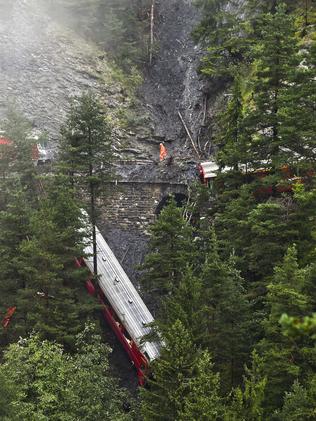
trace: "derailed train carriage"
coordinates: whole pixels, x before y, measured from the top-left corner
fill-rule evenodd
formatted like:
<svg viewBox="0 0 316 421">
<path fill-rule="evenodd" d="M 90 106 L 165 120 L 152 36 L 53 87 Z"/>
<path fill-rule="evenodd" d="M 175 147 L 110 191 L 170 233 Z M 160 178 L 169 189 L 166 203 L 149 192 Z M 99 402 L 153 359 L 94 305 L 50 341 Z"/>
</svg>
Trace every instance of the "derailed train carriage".
<svg viewBox="0 0 316 421">
<path fill-rule="evenodd" d="M 96 295 L 102 306 L 102 312 L 104 317 L 114 332 L 116 336 L 124 348 L 135 367 L 140 385 L 144 385 L 150 362 L 157 358 L 160 353 L 160 344 L 157 342 L 150 342 L 143 339 L 151 332 L 150 324 L 154 321 L 153 317 L 107 243 L 98 229 L 96 231 L 98 276 L 97 287 L 93 284 L 92 279 L 89 279 L 86 284 L 88 292 L 92 295 Z M 92 274 L 94 269 L 93 260 L 93 246 L 90 242 L 85 250 L 86 255 L 91 257 L 77 260 L 77 266 L 86 266 Z"/>
<path fill-rule="evenodd" d="M 315 174 L 315 170 L 310 166 L 306 166 L 306 168 L 299 171 L 290 165 L 283 165 L 277 170 L 280 176 L 278 179 L 278 183 L 274 183 L 271 179 L 272 174 L 271 169 L 265 161 L 261 168 L 248 168 L 244 165 L 239 168 L 239 173 L 243 183 L 249 183 L 255 181 L 259 183 L 254 193 L 256 197 L 267 197 L 284 193 L 291 193 L 295 184 L 308 184 Z M 210 186 L 217 182 L 219 184 L 221 183 L 220 174 L 228 173 L 233 171 L 233 168 L 229 167 L 220 168 L 215 161 L 207 161 L 198 164 L 198 169 L 200 181 L 205 185 Z M 219 190 L 223 189 L 225 186 L 219 186 Z"/>
</svg>

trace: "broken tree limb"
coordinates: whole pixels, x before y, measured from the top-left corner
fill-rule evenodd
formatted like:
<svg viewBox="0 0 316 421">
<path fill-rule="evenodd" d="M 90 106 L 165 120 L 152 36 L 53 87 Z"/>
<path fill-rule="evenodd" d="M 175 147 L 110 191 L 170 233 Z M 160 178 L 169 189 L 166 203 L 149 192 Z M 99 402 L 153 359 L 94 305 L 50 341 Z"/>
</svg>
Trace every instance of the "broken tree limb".
<svg viewBox="0 0 316 421">
<path fill-rule="evenodd" d="M 193 148 L 198 157 L 199 158 L 200 158 L 200 154 L 196 146 L 192 136 L 183 118 L 183 117 L 179 110 L 178 113 L 178 114 L 181 121 L 190 140 Z"/>
<path fill-rule="evenodd" d="M 149 58 L 149 64 L 152 65 L 153 56 L 154 42 L 154 23 L 155 5 L 155 0 L 152 0 L 151 10 L 150 17 L 150 39 Z"/>
<path fill-rule="evenodd" d="M 207 95 L 204 95 L 203 102 L 203 123 L 201 124 L 205 125 L 207 113 L 207 106 L 208 104 Z"/>
</svg>

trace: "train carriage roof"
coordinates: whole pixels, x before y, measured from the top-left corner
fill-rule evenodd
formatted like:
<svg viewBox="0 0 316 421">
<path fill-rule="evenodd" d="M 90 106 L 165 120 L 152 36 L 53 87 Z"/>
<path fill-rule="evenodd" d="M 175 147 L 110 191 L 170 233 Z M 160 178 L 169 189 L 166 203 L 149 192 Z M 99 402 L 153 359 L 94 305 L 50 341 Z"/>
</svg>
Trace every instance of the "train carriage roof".
<svg viewBox="0 0 316 421">
<path fill-rule="evenodd" d="M 150 333 L 150 328 L 146 326 L 154 321 L 153 317 L 113 253 L 97 228 L 97 254 L 99 281 L 100 287 L 107 299 L 131 337 L 139 347 L 142 352 L 146 354 L 151 361 L 159 356 L 160 344 L 152 342 L 142 342 L 142 338 L 146 335 Z M 92 273 L 93 271 L 93 257 L 90 257 L 84 260 Z M 86 254 L 92 256 L 93 252 L 92 244 L 89 244 L 85 249 Z"/>
</svg>

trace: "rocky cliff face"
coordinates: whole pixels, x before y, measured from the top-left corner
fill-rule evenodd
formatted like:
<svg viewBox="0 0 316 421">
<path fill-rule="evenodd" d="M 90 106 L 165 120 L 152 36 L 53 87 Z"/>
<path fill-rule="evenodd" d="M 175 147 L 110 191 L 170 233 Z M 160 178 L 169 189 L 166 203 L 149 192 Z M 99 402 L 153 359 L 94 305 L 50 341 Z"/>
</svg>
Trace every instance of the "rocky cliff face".
<svg viewBox="0 0 316 421">
<path fill-rule="evenodd" d="M 195 142 L 205 119 L 206 107 L 205 84 L 197 72 L 201 52 L 191 39 L 191 33 L 200 16 L 192 0 L 156 0 L 154 26 L 156 46 L 152 65 L 144 68 L 144 81 L 139 90 L 139 98 L 132 114 L 137 121 L 114 130 L 115 145 L 119 160 L 117 166 L 117 175 L 126 180 L 158 182 L 162 181 L 185 182 L 195 176 L 197 157 L 193 152 L 192 147 L 178 113 L 180 112 Z M 112 76 L 113 70 L 107 59 L 106 53 L 91 42 L 82 38 L 67 26 L 66 20 L 58 20 L 47 12 L 47 0 L 0 0 L 0 121 L 9 103 L 14 101 L 20 109 L 32 122 L 35 128 L 46 131 L 52 145 L 56 145 L 60 126 L 65 119 L 69 97 L 89 89 L 98 93 L 116 120 L 120 111 L 129 113 L 130 99 L 123 86 Z M 120 228 L 107 225 L 107 235 L 115 250 L 120 254 L 122 236 L 116 231 Z M 173 164 L 169 166 L 159 165 L 159 143 L 166 140 L 169 155 L 173 156 Z M 142 245 L 127 266 L 128 271 L 133 274 L 130 266 L 141 261 L 144 249 Z M 132 244 L 132 248 L 139 247 L 134 235 L 123 233 L 123 239 Z"/>
<path fill-rule="evenodd" d="M 115 147 L 118 155 L 117 174 L 125 180 L 184 183 L 195 176 L 197 157 L 194 153 L 183 122 L 196 143 L 206 118 L 207 107 L 213 100 L 206 95 L 205 83 L 197 74 L 201 52 L 191 39 L 191 31 L 200 18 L 192 0 L 156 0 L 155 19 L 155 52 L 152 65 L 144 69 L 144 82 L 139 88 L 138 100 L 131 113 L 131 101 L 125 88 L 113 75 L 113 70 L 104 52 L 91 42 L 82 38 L 68 27 L 48 14 L 44 3 L 55 0 L 0 0 L 0 121 L 4 116 L 9 103 L 14 101 L 19 109 L 32 121 L 34 128 L 47 132 L 51 146 L 56 145 L 60 127 L 66 116 L 69 97 L 89 89 L 98 93 L 113 116 L 113 120 L 119 122 L 119 113 L 138 121 L 118 126 L 114 133 Z M 143 260 L 148 238 L 136 223 L 133 229 L 104 221 L 101 228 L 114 251 L 133 280 L 137 283 L 137 273 L 134 268 Z M 173 162 L 171 166 L 159 165 L 159 145 L 160 141 L 165 141 Z M 158 205 L 153 202 L 153 209 Z"/>
<path fill-rule="evenodd" d="M 201 53 L 199 47 L 192 42 L 191 33 L 200 18 L 192 0 L 161 0 L 156 3 L 155 26 L 156 51 L 152 65 L 148 70 L 142 90 L 144 102 L 153 118 L 156 134 L 167 141 L 172 142 L 178 147 L 184 146 L 186 135 L 178 113 L 180 111 L 195 140 L 203 121 L 204 83 L 198 75 L 197 70 Z"/>
<path fill-rule="evenodd" d="M 154 28 L 155 44 L 152 64 L 144 67 L 144 81 L 138 92 L 142 104 L 138 112 L 146 116 L 148 123 L 145 130 L 136 131 L 132 144 L 135 152 L 130 158 L 139 159 L 145 152 L 145 158 L 151 162 L 144 161 L 141 165 L 130 167 L 125 169 L 129 179 L 145 178 L 150 181 L 165 180 L 171 180 L 175 182 L 184 182 L 196 176 L 196 162 L 204 158 L 203 152 L 199 158 L 193 149 L 187 130 L 195 143 L 199 144 L 200 135 L 207 119 L 208 107 L 210 102 L 207 83 L 198 74 L 199 63 L 202 53 L 200 47 L 193 42 L 191 34 L 200 17 L 193 0 L 156 0 L 155 5 Z M 162 140 L 166 143 L 169 155 L 173 158 L 172 165 L 167 169 L 158 165 L 159 144 Z"/>
<path fill-rule="evenodd" d="M 103 97 L 106 104 L 112 109 L 126 106 L 126 97 L 119 82 L 111 82 L 111 68 L 106 59 L 106 53 L 71 30 L 48 15 L 44 0 L 0 0 L 0 119 L 2 118 L 9 102 L 14 102 L 33 123 L 34 127 L 47 131 L 50 139 L 54 143 L 57 139 L 60 126 L 64 120 L 69 97 L 89 89 L 96 91 Z M 156 2 L 155 19 L 155 30 L 156 50 L 152 66 L 145 69 L 144 83 L 140 89 L 140 98 L 142 105 L 135 111 L 145 119 L 130 130 L 121 131 L 117 137 L 122 140 L 117 146 L 123 150 L 122 155 L 132 160 L 157 161 L 159 141 L 164 140 L 168 142 L 170 151 L 176 158 L 181 157 L 182 161 L 192 157 L 192 149 L 177 112 L 181 113 L 194 139 L 196 140 L 205 114 L 204 104 L 205 98 L 203 84 L 196 73 L 200 53 L 198 47 L 192 42 L 190 34 L 198 19 L 198 14 L 191 0 L 160 0 Z M 148 177 L 155 179 L 164 176 L 155 170 L 147 170 Z M 125 174 L 137 178 L 138 168 Z"/>
<path fill-rule="evenodd" d="M 42 12 L 39 1 L 33 0 L 13 0 L 9 2 L 1 0 L 0 9 L 0 117 L 2 117 L 9 102 L 15 102 L 27 117 L 33 122 L 34 126 L 48 131 L 50 138 L 55 139 L 60 125 L 64 118 L 66 109 L 67 97 L 76 94 L 88 88 L 97 89 L 98 85 L 92 71 L 96 66 L 95 58 L 89 46 L 82 40 L 74 39 Z"/>
</svg>

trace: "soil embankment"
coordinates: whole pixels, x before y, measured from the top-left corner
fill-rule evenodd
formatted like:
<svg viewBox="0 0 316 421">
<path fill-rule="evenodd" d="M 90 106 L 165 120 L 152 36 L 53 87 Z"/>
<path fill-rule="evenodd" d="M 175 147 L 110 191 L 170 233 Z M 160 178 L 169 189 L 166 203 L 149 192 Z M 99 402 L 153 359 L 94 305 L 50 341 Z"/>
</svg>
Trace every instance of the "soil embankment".
<svg viewBox="0 0 316 421">
<path fill-rule="evenodd" d="M 187 137 L 177 112 L 181 112 L 195 139 L 203 121 L 204 83 L 197 73 L 201 53 L 198 46 L 194 44 L 191 35 L 192 31 L 199 20 L 199 14 L 192 0 L 160 0 L 156 2 L 155 23 L 155 51 L 152 65 L 148 71 L 141 91 L 145 103 L 153 119 L 156 135 L 167 141 L 172 142 L 172 147 L 183 148 Z"/>
</svg>

